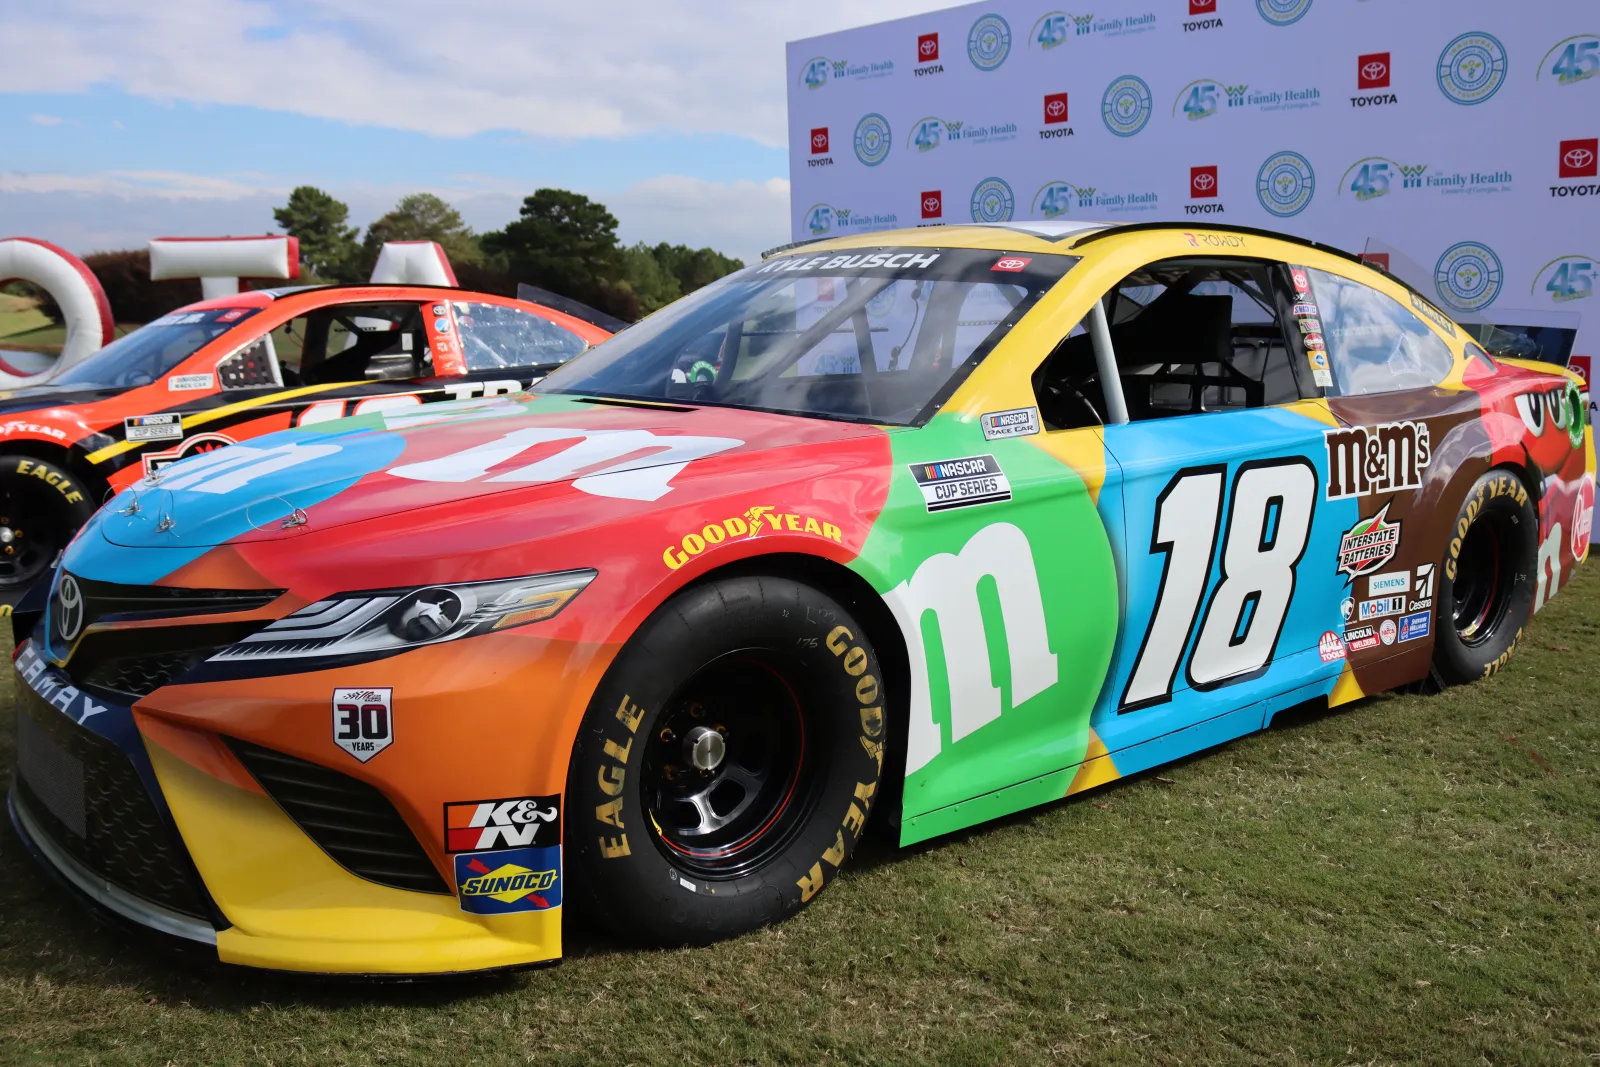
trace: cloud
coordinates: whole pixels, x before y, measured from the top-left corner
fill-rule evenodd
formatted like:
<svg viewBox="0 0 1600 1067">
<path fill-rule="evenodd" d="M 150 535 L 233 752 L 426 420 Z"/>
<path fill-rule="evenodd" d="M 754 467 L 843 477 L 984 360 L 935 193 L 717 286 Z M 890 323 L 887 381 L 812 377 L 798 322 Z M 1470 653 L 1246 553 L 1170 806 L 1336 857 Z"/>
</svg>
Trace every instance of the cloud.
<svg viewBox="0 0 1600 1067">
<path fill-rule="evenodd" d="M 51 127 L 62 125 L 66 120 L 58 116 L 39 114 L 33 114 L 28 117 L 29 122 L 40 126 Z"/>
<path fill-rule="evenodd" d="M 10 4 L 0 42 L 0 92 L 81 92 L 106 84 L 148 99 L 267 107 L 306 115 L 448 135 L 466 135 L 496 129 L 559 137 L 619 137 L 654 130 L 734 134 L 774 146 L 785 142 L 785 41 L 924 10 L 925 0 L 815 0 L 794 6 L 719 0 L 664 5 L 658 0 L 615 0 L 605 5 L 528 4 L 517 0 L 393 0 L 363 6 L 328 0 L 163 0 L 158 4 L 129 4 L 120 0 L 55 0 L 48 4 Z"/>
</svg>

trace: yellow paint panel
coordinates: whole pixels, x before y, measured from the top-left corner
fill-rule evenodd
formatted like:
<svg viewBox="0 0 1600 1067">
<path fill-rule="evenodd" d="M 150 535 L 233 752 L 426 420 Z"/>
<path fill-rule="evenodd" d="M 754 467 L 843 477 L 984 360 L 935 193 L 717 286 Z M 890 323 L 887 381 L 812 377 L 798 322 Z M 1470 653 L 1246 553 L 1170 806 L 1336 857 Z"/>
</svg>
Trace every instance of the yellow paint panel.
<svg viewBox="0 0 1600 1067">
<path fill-rule="evenodd" d="M 1085 761 L 1080 765 L 1067 789 L 1066 795 L 1070 796 L 1117 780 L 1121 777 L 1106 747 L 1096 733 L 1091 729 Z"/>
<path fill-rule="evenodd" d="M 1102 431 L 1096 428 L 1084 428 L 1041 433 L 1024 439 L 1075 471 L 1087 486 L 1092 502 L 1098 505 L 1098 497 L 1105 480 L 1107 464 Z"/>
<path fill-rule="evenodd" d="M 1299 415 L 1334 428 L 1340 428 L 1343 424 L 1332 414 L 1326 399 L 1312 399 L 1299 401 L 1289 404 L 1281 405 L 1280 410 Z"/>
<path fill-rule="evenodd" d="M 1367 695 L 1358 682 L 1352 669 L 1347 664 L 1335 685 L 1328 699 L 1329 708 L 1334 707 L 1360 699 Z"/>
<path fill-rule="evenodd" d="M 412 892 L 377 885 L 348 873 L 308 839 L 270 798 L 219 781 L 146 739 L 155 774 L 206 888 L 233 926 L 218 933 L 218 955 L 223 962 L 266 968 L 341 973 L 437 973 L 501 967 L 557 958 L 560 954 L 561 908 L 496 917 L 462 913 L 455 896 Z"/>
</svg>

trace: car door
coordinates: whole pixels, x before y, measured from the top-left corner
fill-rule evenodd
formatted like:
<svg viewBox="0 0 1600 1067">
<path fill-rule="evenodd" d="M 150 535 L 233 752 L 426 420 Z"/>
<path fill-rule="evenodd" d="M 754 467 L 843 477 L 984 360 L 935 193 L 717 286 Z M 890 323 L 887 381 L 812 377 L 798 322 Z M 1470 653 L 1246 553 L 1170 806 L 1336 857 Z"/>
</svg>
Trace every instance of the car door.
<svg viewBox="0 0 1600 1067">
<path fill-rule="evenodd" d="M 1130 421 L 1105 426 L 1105 448 L 1115 463 L 1099 507 L 1119 551 L 1124 620 L 1113 666 L 1093 719 L 1096 734 L 1124 774 L 1261 726 L 1266 712 L 1260 702 L 1336 676 L 1342 666 L 1341 620 L 1342 582 L 1325 552 L 1339 536 L 1321 501 L 1326 465 L 1324 435 L 1331 421 L 1318 398 L 1326 368 L 1317 348 L 1308 349 L 1295 312 L 1303 312 L 1283 263 L 1222 257 L 1161 260 L 1129 275 L 1109 301 L 1109 327 Z M 1208 724 L 1207 736 L 1182 732 Z"/>
</svg>

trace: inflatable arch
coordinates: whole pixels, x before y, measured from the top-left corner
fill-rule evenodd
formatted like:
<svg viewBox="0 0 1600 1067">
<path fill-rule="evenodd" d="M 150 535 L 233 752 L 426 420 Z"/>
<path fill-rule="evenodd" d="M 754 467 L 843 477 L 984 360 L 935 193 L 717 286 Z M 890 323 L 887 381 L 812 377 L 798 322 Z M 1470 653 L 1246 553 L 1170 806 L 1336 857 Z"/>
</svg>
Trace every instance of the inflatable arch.
<svg viewBox="0 0 1600 1067">
<path fill-rule="evenodd" d="M 59 357 L 29 352 L 0 352 L 0 387 L 12 388 L 44 381 L 54 374 L 78 362 L 114 339 L 114 325 L 109 302 L 99 281 L 82 260 L 54 244 L 34 238 L 17 237 L 0 240 L 0 284 L 16 280 L 28 281 L 47 291 L 61 309 L 67 333 Z"/>
</svg>

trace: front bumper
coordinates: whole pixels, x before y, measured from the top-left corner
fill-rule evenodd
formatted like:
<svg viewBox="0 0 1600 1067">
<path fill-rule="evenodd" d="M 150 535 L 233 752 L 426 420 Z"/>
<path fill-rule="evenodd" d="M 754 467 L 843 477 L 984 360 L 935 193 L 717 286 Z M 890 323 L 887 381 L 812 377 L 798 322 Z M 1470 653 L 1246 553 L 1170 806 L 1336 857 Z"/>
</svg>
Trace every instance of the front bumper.
<svg viewBox="0 0 1600 1067">
<path fill-rule="evenodd" d="M 561 905 L 494 915 L 464 911 L 447 860 L 440 861 L 440 892 L 419 892 L 378 883 L 352 873 L 319 846 L 234 755 L 218 734 L 145 711 L 82 693 L 28 643 L 17 656 L 18 767 L 8 805 L 14 827 L 35 858 L 88 901 L 125 922 L 213 948 L 220 962 L 277 970 L 370 975 L 447 974 L 501 969 L 551 961 L 560 957 Z M 169 696 L 182 686 L 157 691 Z"/>
</svg>

